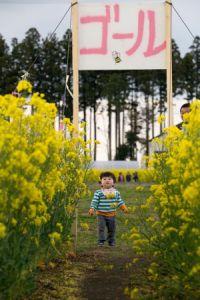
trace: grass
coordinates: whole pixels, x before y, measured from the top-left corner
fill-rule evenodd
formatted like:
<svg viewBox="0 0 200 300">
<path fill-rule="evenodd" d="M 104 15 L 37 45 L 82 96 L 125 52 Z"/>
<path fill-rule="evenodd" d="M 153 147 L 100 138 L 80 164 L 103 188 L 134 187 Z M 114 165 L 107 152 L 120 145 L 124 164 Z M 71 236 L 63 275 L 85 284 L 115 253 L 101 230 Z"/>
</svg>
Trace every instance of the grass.
<svg viewBox="0 0 200 300">
<path fill-rule="evenodd" d="M 137 265 L 132 265 L 132 260 L 137 257 L 132 250 L 132 242 L 128 239 L 123 238 L 124 234 L 129 233 L 135 222 L 137 222 L 138 216 L 131 212 L 125 215 L 122 211 L 118 210 L 116 218 L 117 222 L 116 241 L 116 247 L 111 249 L 108 245 L 105 246 L 100 249 L 97 248 L 97 223 L 95 215 L 92 217 L 88 215 L 88 212 L 93 193 L 98 187 L 95 183 L 91 187 L 91 197 L 81 200 L 79 207 L 79 224 L 83 222 L 89 224 L 89 231 L 83 231 L 79 225 L 78 240 L 78 253 L 90 253 L 92 254 L 97 253 L 98 257 L 94 255 L 93 266 L 98 269 L 98 276 L 92 280 L 89 275 L 85 281 L 85 285 L 87 286 L 85 294 L 86 298 L 95 287 L 98 280 L 105 284 L 105 290 L 108 282 L 112 282 L 112 289 L 117 291 L 113 294 L 109 289 L 105 291 L 108 299 L 130 299 L 124 295 L 124 290 L 127 286 L 131 288 L 135 287 L 141 289 L 141 297 L 138 299 L 153 299 L 152 295 L 153 289 L 149 280 L 148 275 L 145 270 L 147 265 L 149 265 L 149 258 L 142 258 Z M 138 184 L 130 183 L 128 184 L 119 184 L 115 187 L 120 191 L 122 198 L 128 207 L 135 205 L 144 203 L 145 201 L 150 195 L 149 185 L 145 184 L 142 185 L 143 189 L 142 191 L 137 191 Z M 103 299 L 102 296 L 98 296 L 98 292 L 101 293 L 101 287 L 96 287 L 95 299 L 99 300 Z M 105 282 L 102 278 L 106 278 Z M 87 283 L 89 280 L 89 288 Z"/>
<path fill-rule="evenodd" d="M 88 215 L 88 212 L 94 191 L 98 188 L 97 184 L 93 184 L 90 188 L 91 192 L 91 197 L 81 200 L 79 206 L 79 215 L 78 220 L 79 224 L 78 241 L 78 248 L 77 246 L 78 251 L 87 251 L 88 246 L 90 248 L 97 245 L 97 223 L 95 215 L 92 217 Z M 119 184 L 115 187 L 120 191 L 122 198 L 125 202 L 128 207 L 132 206 L 139 203 L 143 203 L 150 194 L 149 187 L 148 185 L 143 185 L 144 191 L 137 191 L 136 189 L 138 185 L 131 183 L 125 184 Z M 126 215 L 120 210 L 118 210 L 116 218 L 117 222 L 116 240 L 118 247 L 125 247 L 127 242 L 122 239 L 122 234 L 128 232 L 132 227 L 137 216 L 131 213 Z M 90 226 L 88 231 L 81 230 L 80 223 L 86 223 Z"/>
<path fill-rule="evenodd" d="M 88 212 L 94 191 L 99 188 L 97 184 L 90 185 L 91 195 L 88 197 L 80 200 L 78 211 L 78 228 L 77 251 L 76 256 L 72 251 L 54 262 L 54 267 L 48 266 L 39 273 L 37 284 L 37 290 L 29 297 L 25 300 L 67 299 L 70 300 L 92 300 L 129 299 L 124 293 L 125 287 L 138 288 L 141 290 L 140 299 L 157 299 L 153 297 L 153 289 L 146 273 L 145 268 L 149 263 L 148 258 L 143 258 L 136 264 L 131 264 L 132 260 L 136 257 L 132 249 L 132 245 L 130 241 L 121 237 L 125 233 L 129 233 L 133 225 L 137 220 L 138 216 L 131 212 L 126 215 L 118 209 L 116 220 L 117 220 L 116 247 L 110 247 L 106 245 L 100 249 L 97 245 L 97 224 L 96 217 L 89 216 Z M 143 184 L 143 191 L 136 191 L 138 184 L 130 183 L 125 184 L 119 184 L 115 187 L 120 191 L 122 198 L 129 208 L 134 204 L 144 203 L 150 194 L 149 185 Z M 81 229 L 81 223 L 86 223 L 90 226 L 88 230 Z"/>
</svg>

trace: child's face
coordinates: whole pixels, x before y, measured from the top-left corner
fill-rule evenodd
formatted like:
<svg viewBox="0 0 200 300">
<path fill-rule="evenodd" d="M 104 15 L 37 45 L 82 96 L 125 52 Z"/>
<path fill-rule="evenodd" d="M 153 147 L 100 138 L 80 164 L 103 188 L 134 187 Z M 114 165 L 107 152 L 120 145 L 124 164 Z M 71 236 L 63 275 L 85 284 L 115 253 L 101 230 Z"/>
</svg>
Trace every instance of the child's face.
<svg viewBox="0 0 200 300">
<path fill-rule="evenodd" d="M 103 188 L 110 188 L 114 185 L 114 181 L 112 177 L 108 176 L 110 177 L 104 177 L 101 179 L 101 183 Z"/>
<path fill-rule="evenodd" d="M 190 113 L 190 108 L 188 107 L 184 107 L 182 108 L 180 114 L 181 112 L 181 117 L 184 122 L 184 115 L 188 113 Z"/>
</svg>

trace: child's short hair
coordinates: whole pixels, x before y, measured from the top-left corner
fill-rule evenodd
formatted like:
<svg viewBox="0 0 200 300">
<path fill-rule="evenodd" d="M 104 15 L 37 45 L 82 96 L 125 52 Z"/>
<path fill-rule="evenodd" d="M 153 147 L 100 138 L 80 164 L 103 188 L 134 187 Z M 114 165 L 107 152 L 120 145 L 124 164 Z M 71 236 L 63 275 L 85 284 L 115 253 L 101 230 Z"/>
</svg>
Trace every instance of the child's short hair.
<svg viewBox="0 0 200 300">
<path fill-rule="evenodd" d="M 104 177 L 111 177 L 113 179 L 114 183 L 116 183 L 116 179 L 115 175 L 111 172 L 107 171 L 108 172 L 102 172 L 100 175 L 100 179 L 102 179 Z"/>
<path fill-rule="evenodd" d="M 191 104 L 190 106 L 190 103 L 186 103 L 182 105 L 180 109 L 180 113 L 182 109 L 183 108 L 190 108 Z"/>
</svg>

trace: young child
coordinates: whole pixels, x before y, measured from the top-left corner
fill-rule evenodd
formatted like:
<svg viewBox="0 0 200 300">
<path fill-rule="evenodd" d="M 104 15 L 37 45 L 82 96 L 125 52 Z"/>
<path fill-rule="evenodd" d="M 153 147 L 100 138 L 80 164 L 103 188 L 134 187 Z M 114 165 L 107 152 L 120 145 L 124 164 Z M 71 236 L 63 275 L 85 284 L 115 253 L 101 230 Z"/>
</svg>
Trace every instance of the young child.
<svg viewBox="0 0 200 300">
<path fill-rule="evenodd" d="M 107 240 L 110 246 L 115 246 L 115 235 L 116 223 L 115 218 L 116 214 L 116 210 L 118 207 L 126 213 L 128 212 L 127 208 L 124 202 L 121 198 L 119 191 L 114 188 L 114 184 L 116 181 L 114 174 L 110 172 L 103 172 L 100 176 L 102 188 L 95 191 L 93 199 L 90 206 L 89 214 L 93 216 L 95 211 L 98 219 L 98 245 L 103 246 L 105 241 Z M 107 238 L 105 236 L 105 229 L 107 226 Z"/>
</svg>

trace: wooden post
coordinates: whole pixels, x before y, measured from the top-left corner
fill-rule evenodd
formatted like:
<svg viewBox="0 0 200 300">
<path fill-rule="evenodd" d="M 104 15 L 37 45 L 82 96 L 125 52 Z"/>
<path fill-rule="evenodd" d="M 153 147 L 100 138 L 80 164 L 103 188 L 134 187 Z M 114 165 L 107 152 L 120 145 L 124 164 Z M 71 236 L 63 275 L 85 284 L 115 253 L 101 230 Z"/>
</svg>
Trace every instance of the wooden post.
<svg viewBox="0 0 200 300">
<path fill-rule="evenodd" d="M 79 81 L 78 62 L 78 1 L 74 0 L 71 0 L 72 10 L 72 57 L 73 77 L 73 123 L 76 129 L 78 130 L 78 126 L 79 102 Z"/>
<path fill-rule="evenodd" d="M 171 0 L 169 0 L 165 2 L 166 10 L 166 44 L 167 42 L 166 49 L 166 58 L 167 78 L 167 102 L 168 122 L 168 126 L 172 126 L 173 124 L 173 105 L 172 86 L 172 45 L 171 41 L 172 37 L 172 31 L 171 27 L 172 21 L 172 7 Z"/>
<path fill-rule="evenodd" d="M 77 253 L 77 249 L 78 235 L 78 207 L 76 207 L 75 212 L 75 236 L 74 245 L 74 249 L 75 251 L 73 252 Z"/>
<path fill-rule="evenodd" d="M 78 119 L 79 113 L 79 81 L 78 60 L 78 1 L 76 0 L 71 0 L 72 10 L 72 57 L 73 77 L 73 123 L 75 127 L 76 131 L 75 136 L 76 136 L 79 129 L 79 117 Z M 76 207 L 75 210 L 75 218 L 74 223 L 72 226 L 72 232 L 74 236 L 74 250 L 75 254 L 77 251 L 77 247 L 78 227 L 78 207 Z"/>
</svg>

